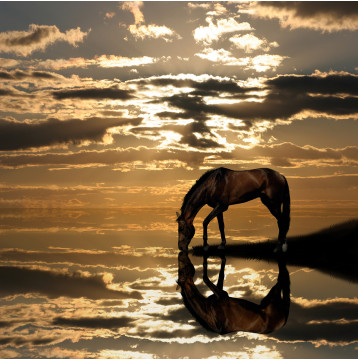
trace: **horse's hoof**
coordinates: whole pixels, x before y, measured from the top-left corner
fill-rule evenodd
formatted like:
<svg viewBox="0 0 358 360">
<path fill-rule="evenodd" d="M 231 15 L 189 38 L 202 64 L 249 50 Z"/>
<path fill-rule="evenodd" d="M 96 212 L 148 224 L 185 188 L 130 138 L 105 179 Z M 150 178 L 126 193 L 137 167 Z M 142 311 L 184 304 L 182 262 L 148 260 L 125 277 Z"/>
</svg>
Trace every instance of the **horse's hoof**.
<svg viewBox="0 0 358 360">
<path fill-rule="evenodd" d="M 287 243 L 283 243 L 285 244 L 280 245 L 282 244 L 277 245 L 274 250 L 274 253 L 277 253 L 282 251 L 283 253 L 287 252 L 288 247 Z"/>
<path fill-rule="evenodd" d="M 203 249 L 206 253 L 209 249 L 209 246 L 207 245 L 203 247 Z"/>
</svg>

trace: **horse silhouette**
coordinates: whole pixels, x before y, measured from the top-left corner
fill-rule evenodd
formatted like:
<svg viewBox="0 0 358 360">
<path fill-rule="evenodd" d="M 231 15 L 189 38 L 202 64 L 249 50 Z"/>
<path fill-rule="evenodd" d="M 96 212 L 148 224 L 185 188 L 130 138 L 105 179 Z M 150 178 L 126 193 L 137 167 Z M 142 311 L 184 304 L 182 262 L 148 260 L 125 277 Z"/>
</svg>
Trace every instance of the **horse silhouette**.
<svg viewBox="0 0 358 360">
<path fill-rule="evenodd" d="M 214 285 L 209 279 L 207 275 L 207 258 L 205 255 L 203 266 L 204 268 L 203 279 L 206 285 L 212 290 L 213 294 L 208 297 L 203 296 L 197 288 L 193 279 L 195 273 L 195 269 L 190 260 L 187 252 L 180 252 L 178 258 L 178 285 L 180 286 L 183 299 L 185 305 L 190 312 L 203 327 L 219 334 L 226 334 L 232 332 L 242 331 L 266 334 L 277 330 L 281 328 L 286 324 L 289 312 L 290 302 L 290 285 L 289 274 L 286 267 L 284 259 L 281 255 L 278 262 L 279 270 L 278 281 L 263 299 L 259 305 L 244 299 L 229 297 L 227 293 L 223 290 L 225 259 L 223 256 L 217 285 Z"/>
<path fill-rule="evenodd" d="M 226 243 L 224 228 L 223 212 L 227 210 L 230 205 L 242 203 L 252 200 L 259 197 L 263 203 L 277 220 L 279 230 L 277 250 L 287 251 L 286 235 L 289 229 L 290 221 L 290 194 L 288 184 L 286 178 L 274 170 L 265 168 L 242 171 L 235 171 L 222 167 L 217 169 L 211 170 L 203 174 L 192 187 L 185 196 L 183 202 L 181 209 L 181 214 L 177 213 L 178 231 L 178 246 L 180 250 L 186 251 L 191 240 L 196 232 L 193 223 L 195 217 L 201 208 L 205 205 L 209 205 L 213 209 L 203 222 L 203 240 L 204 250 L 208 251 L 207 236 L 207 229 L 208 225 L 213 218 L 217 217 L 221 238 L 220 250 L 224 248 Z"/>
</svg>

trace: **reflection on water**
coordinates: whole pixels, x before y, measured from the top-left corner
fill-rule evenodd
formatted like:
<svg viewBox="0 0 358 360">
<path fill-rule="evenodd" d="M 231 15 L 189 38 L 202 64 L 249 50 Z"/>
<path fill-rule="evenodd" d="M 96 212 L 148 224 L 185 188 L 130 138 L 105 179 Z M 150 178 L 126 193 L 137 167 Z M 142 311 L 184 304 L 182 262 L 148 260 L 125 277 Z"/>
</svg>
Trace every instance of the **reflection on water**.
<svg viewBox="0 0 358 360">
<path fill-rule="evenodd" d="M 7 358 L 151 358 L 207 358 L 211 357 L 240 358 L 268 357 L 273 358 L 355 358 L 358 345 L 358 287 L 351 259 L 357 258 L 357 242 L 348 242 L 355 233 L 353 228 L 334 228 L 345 246 L 331 247 L 332 236 L 326 233 L 320 237 L 328 242 L 325 250 L 320 252 L 319 247 L 312 249 L 312 238 L 293 238 L 297 235 L 313 232 L 356 216 L 356 210 L 342 209 L 325 213 L 324 210 L 293 211 L 291 231 L 292 243 L 287 254 L 287 266 L 291 281 L 290 312 L 286 325 L 270 334 L 259 334 L 241 331 L 220 335 L 206 329 L 196 321 L 183 303 L 181 292 L 177 291 L 178 269 L 177 233 L 175 209 L 130 209 L 126 210 L 81 210 L 71 211 L 49 210 L 0 210 L 0 358 Z M 276 236 L 276 224 L 268 213 L 255 209 L 232 209 L 226 213 L 227 235 L 226 263 L 219 257 L 202 258 L 188 254 L 195 269 L 194 284 L 203 297 L 208 298 L 216 290 L 220 296 L 222 286 L 231 298 L 244 299 L 248 302 L 258 304 L 265 298 L 269 304 L 278 287 L 285 283 L 284 268 L 261 245 L 255 248 L 257 242 Z M 212 243 L 220 242 L 216 224 L 209 228 Z M 235 245 L 248 241 L 251 245 L 235 254 Z M 201 245 L 199 231 L 191 245 Z M 342 265 L 340 270 L 327 266 L 329 262 Z M 337 255 L 328 257 L 328 247 Z M 198 223 L 206 216 L 198 214 Z M 281 301 L 285 302 L 281 291 Z"/>
<path fill-rule="evenodd" d="M 234 298 L 229 296 L 227 292 L 223 290 L 224 278 L 224 272 L 226 260 L 224 255 L 221 256 L 222 261 L 217 285 L 211 282 L 207 273 L 207 256 L 204 255 L 203 270 L 203 280 L 213 293 L 208 297 L 203 296 L 197 288 L 194 282 L 195 269 L 190 260 L 187 252 L 180 252 L 178 258 L 178 270 L 179 276 L 178 283 L 181 288 L 181 293 L 186 307 L 197 320 L 201 324 L 206 328 L 220 334 L 226 334 L 231 332 L 244 331 L 264 334 L 268 334 L 281 328 L 285 325 L 289 314 L 290 298 L 290 285 L 289 274 L 285 265 L 285 260 L 283 255 L 278 257 L 278 262 L 279 272 L 277 282 L 259 304 L 240 298 Z"/>
</svg>

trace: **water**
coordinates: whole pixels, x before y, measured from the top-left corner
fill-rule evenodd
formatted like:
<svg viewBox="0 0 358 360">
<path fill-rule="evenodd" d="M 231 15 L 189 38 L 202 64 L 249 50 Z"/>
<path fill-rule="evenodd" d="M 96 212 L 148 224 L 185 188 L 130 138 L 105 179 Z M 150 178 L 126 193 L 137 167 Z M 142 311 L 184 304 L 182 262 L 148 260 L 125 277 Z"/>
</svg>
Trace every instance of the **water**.
<svg viewBox="0 0 358 360">
<path fill-rule="evenodd" d="M 287 323 L 283 328 L 267 335 L 243 332 L 219 335 L 202 327 L 183 304 L 182 296 L 176 282 L 178 278 L 177 225 L 175 221 L 175 209 L 79 210 L 21 210 L 3 209 L 0 213 L 1 223 L 0 274 L 0 358 L 7 358 L 186 358 L 248 358 L 356 358 L 358 347 L 358 278 L 344 279 L 314 269 L 287 265 L 291 283 L 291 304 Z M 224 290 L 231 296 L 258 303 L 277 282 L 278 270 L 277 263 L 236 257 L 226 255 Z M 276 236 L 277 230 L 274 220 L 264 209 L 235 207 L 224 214 L 228 245 L 244 241 L 255 242 Z M 293 209 L 290 236 L 312 232 L 356 217 L 357 209 L 302 209 Z M 211 293 L 203 281 L 203 258 L 189 254 L 189 258 L 195 269 L 195 284 L 200 291 L 208 297 Z M 208 257 L 208 276 L 214 284 L 218 279 L 221 262 L 220 257 Z M 210 210 L 204 208 L 198 215 L 196 222 L 197 233 L 190 246 L 201 245 L 201 221 Z M 209 243 L 219 243 L 217 224 L 209 224 Z"/>
</svg>

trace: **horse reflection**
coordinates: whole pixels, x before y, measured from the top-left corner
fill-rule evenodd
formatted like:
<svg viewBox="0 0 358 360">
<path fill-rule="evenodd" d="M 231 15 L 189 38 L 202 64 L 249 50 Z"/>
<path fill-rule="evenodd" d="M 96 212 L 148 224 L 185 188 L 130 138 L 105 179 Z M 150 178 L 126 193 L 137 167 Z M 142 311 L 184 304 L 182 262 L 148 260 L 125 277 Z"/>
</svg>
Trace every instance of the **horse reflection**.
<svg viewBox="0 0 358 360">
<path fill-rule="evenodd" d="M 281 328 L 286 324 L 289 312 L 290 302 L 290 283 L 289 276 L 283 256 L 279 256 L 278 264 L 279 268 L 279 273 L 277 282 L 263 299 L 259 305 L 243 299 L 229 297 L 227 293 L 223 290 L 224 276 L 224 271 L 226 259 L 222 256 L 221 268 L 217 285 L 214 285 L 209 279 L 207 275 L 207 256 L 204 256 L 203 268 L 204 266 L 203 280 L 213 293 L 210 297 L 206 297 L 201 294 L 194 283 L 193 279 L 195 270 L 188 256 L 187 252 L 180 252 L 178 258 L 178 268 L 179 276 L 178 283 L 181 288 L 181 292 L 185 305 L 192 314 L 198 321 L 202 325 L 207 329 L 220 334 L 224 334 L 232 332 L 242 331 L 266 334 L 277 330 Z"/>
</svg>

